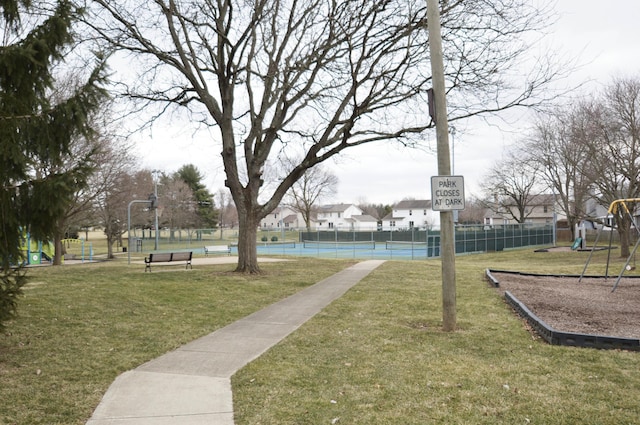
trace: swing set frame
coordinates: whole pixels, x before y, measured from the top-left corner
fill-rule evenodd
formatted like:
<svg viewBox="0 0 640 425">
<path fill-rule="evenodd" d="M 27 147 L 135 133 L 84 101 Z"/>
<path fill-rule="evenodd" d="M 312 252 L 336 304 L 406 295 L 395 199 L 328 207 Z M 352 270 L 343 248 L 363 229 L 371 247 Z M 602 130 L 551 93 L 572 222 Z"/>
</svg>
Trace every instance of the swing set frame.
<svg viewBox="0 0 640 425">
<path fill-rule="evenodd" d="M 632 225 L 638 234 L 637 240 L 624 265 L 620 271 L 611 292 L 615 291 L 625 271 L 626 270 L 630 270 L 629 266 L 632 259 L 633 258 L 635 262 L 635 254 L 640 244 L 640 230 L 636 224 L 632 214 L 633 209 L 630 210 L 628 204 L 631 203 L 640 203 L 640 198 L 631 198 L 627 199 L 618 199 L 612 202 L 609 207 L 607 212 L 608 216 L 617 214 L 622 207 L 624 213 L 628 214 L 631 220 Z M 613 230 L 614 226 L 613 224 L 609 226 L 603 224 L 598 230 L 596 238 L 582 272 L 578 282 L 580 282 L 584 276 L 588 266 L 596 249 L 603 227 L 609 227 Z M 611 230 L 609 241 L 606 267 L 605 276 L 606 280 L 609 276 L 609 270 L 613 232 Z"/>
</svg>

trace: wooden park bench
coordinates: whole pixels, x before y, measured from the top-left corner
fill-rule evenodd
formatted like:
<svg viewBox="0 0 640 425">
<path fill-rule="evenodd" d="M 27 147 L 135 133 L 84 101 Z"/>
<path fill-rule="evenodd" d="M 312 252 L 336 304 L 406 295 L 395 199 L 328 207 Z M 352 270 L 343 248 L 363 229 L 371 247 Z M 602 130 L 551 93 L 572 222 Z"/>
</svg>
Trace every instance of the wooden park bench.
<svg viewBox="0 0 640 425">
<path fill-rule="evenodd" d="M 185 269 L 192 268 L 192 263 L 191 265 L 193 251 L 183 252 L 161 253 L 153 253 L 149 254 L 149 257 L 145 257 L 145 273 L 147 270 L 151 273 L 151 263 L 161 263 L 182 261 L 186 261 Z"/>
<path fill-rule="evenodd" d="M 210 246 L 205 246 L 204 248 L 205 256 L 208 256 L 211 252 L 211 254 L 220 253 L 225 253 L 229 255 L 230 255 L 231 251 L 230 247 L 227 245 L 214 245 Z"/>
</svg>

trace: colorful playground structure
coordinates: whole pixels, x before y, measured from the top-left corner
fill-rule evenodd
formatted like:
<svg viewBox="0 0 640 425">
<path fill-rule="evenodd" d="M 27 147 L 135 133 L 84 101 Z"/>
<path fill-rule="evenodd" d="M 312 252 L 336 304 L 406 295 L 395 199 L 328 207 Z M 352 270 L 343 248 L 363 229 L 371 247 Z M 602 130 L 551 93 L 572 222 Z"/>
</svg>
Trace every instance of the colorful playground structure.
<svg viewBox="0 0 640 425">
<path fill-rule="evenodd" d="M 25 253 L 26 265 L 39 265 L 53 262 L 55 251 L 53 244 L 47 242 L 32 240 L 28 232 L 26 233 L 23 240 L 22 250 Z M 85 244 L 85 241 L 81 239 L 62 239 L 62 245 L 66 248 L 66 253 L 62 260 L 63 263 L 65 258 L 71 257 L 75 260 L 86 261 L 91 261 L 93 256 L 93 249 L 91 243 Z"/>
<path fill-rule="evenodd" d="M 40 241 L 32 240 L 29 233 L 26 233 L 23 240 L 22 251 L 25 253 L 26 265 L 39 265 L 48 262 L 52 264 L 55 250 L 53 245 L 49 243 Z"/>
</svg>

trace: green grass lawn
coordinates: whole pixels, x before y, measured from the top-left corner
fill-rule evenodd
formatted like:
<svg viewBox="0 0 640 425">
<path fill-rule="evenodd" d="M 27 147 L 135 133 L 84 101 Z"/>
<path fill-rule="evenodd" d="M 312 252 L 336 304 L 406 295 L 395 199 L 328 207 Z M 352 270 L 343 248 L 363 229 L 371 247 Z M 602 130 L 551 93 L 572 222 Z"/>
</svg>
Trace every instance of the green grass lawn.
<svg viewBox="0 0 640 425">
<path fill-rule="evenodd" d="M 457 257 L 457 314 L 459 329 L 454 334 L 441 331 L 441 279 L 439 262 L 387 262 L 368 278 L 326 309 L 279 345 L 239 372 L 233 380 L 237 424 L 477 424 L 640 424 L 640 353 L 573 348 L 551 346 L 533 337 L 493 290 L 483 283 L 483 271 L 486 267 L 543 272 L 581 273 L 587 253 L 534 253 L 530 249 L 492 254 Z M 605 257 L 599 253 L 590 269 L 602 269 Z M 616 258 L 615 274 L 622 263 Z"/>
<path fill-rule="evenodd" d="M 236 265 L 197 266 L 187 271 L 181 266 L 159 266 L 157 271 L 145 273 L 143 264 L 109 263 L 35 268 L 29 270 L 30 282 L 19 302 L 19 318 L 7 324 L 8 332 L 0 337 L 0 424 L 84 424 L 91 415 L 107 388 L 119 374 L 260 309 L 348 266 L 348 262 L 301 259 L 294 262 L 264 263 L 265 276 L 249 277 L 230 273 Z"/>
<path fill-rule="evenodd" d="M 540 272 L 581 273 L 588 253 L 534 253 L 531 249 L 457 257 L 458 331 L 448 334 L 441 330 L 440 261 L 386 262 L 358 285 L 233 378 L 236 424 L 515 424 L 640 424 L 640 353 L 549 346 L 530 335 L 523 324 L 482 278 L 485 267 Z M 8 325 L 8 332 L 0 338 L 0 424 L 84 424 L 116 375 L 264 307 L 352 264 L 348 261 L 299 258 L 289 262 L 263 264 L 266 273 L 258 278 L 230 274 L 235 265 L 195 266 L 193 271 L 171 266 L 145 275 L 143 265 L 118 262 L 31 269 L 30 283 L 19 303 L 20 316 Z M 597 253 L 588 272 L 602 272 L 606 253 Z M 617 274 L 622 261 L 617 258 L 613 271 Z"/>
</svg>

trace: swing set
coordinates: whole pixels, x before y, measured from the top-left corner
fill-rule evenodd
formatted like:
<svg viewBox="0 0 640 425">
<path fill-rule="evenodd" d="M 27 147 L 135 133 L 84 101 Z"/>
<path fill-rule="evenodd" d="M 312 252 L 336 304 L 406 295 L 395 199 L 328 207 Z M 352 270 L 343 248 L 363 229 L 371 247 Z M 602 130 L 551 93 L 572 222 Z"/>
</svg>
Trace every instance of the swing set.
<svg viewBox="0 0 640 425">
<path fill-rule="evenodd" d="M 619 199 L 612 202 L 607 211 L 608 215 L 612 215 L 616 214 L 620 211 L 624 214 L 628 215 L 638 235 L 637 240 L 624 265 L 619 273 L 611 292 L 614 292 L 618 285 L 625 271 L 635 269 L 635 254 L 640 244 L 640 230 L 636 225 L 632 214 L 633 208 L 631 210 L 628 204 L 633 203 L 640 203 L 640 198 L 632 198 L 628 199 Z M 579 283 L 584 276 L 596 248 L 603 229 L 606 227 L 610 227 L 613 231 L 613 224 L 608 226 L 604 223 L 598 230 L 596 239 L 590 253 L 579 280 Z M 605 279 L 609 277 L 609 269 L 613 232 L 612 230 L 610 234 L 607 259 L 605 275 Z M 629 265 L 633 259 L 634 264 L 633 267 Z"/>
</svg>

